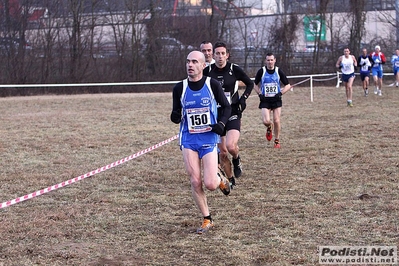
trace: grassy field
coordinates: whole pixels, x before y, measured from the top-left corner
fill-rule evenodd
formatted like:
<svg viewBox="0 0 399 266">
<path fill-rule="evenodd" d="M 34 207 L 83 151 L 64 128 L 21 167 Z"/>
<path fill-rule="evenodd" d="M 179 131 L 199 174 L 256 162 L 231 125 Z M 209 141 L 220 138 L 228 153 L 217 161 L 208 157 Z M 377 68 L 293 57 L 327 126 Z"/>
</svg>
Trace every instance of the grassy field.
<svg viewBox="0 0 399 266">
<path fill-rule="evenodd" d="M 399 129 L 399 89 L 394 87 L 384 88 L 382 98 L 372 94 L 364 98 L 360 87 L 354 87 L 354 108 L 346 107 L 344 88 L 315 87 L 314 102 L 310 102 L 309 88 L 297 88 L 284 96 L 282 119 L 281 149 L 276 150 L 265 138 L 256 96 L 250 97 L 243 119 L 240 146 L 244 172 L 231 194 L 227 198 L 220 191 L 206 192 L 216 226 L 207 234 L 199 236 L 194 233 L 202 218 L 193 201 L 177 140 L 121 165 L 76 183 L 0 210 L 0 265 L 244 265 L 318 265 L 317 247 L 323 245 L 398 245 L 399 239 Z M 95 95 L 12 97 L 0 99 L 0 153 L 0 202 L 4 202 L 62 182 L 94 170 L 152 146 L 177 134 L 178 126 L 170 122 L 171 93 L 145 93 L 141 94 L 107 94 Z"/>
</svg>

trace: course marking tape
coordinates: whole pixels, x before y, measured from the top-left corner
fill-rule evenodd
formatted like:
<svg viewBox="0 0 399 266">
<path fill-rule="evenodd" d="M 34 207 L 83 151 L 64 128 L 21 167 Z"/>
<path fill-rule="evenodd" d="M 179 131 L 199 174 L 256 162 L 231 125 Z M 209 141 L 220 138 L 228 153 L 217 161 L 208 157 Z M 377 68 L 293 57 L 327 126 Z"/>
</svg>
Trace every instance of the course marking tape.
<svg viewBox="0 0 399 266">
<path fill-rule="evenodd" d="M 302 81 L 300 81 L 290 86 L 293 87 L 294 87 L 305 82 L 310 80 L 310 78 L 308 78 Z"/>
<path fill-rule="evenodd" d="M 330 80 L 337 79 L 336 77 L 331 77 L 333 78 L 319 79 L 313 79 L 313 81 L 326 81 Z"/>
<path fill-rule="evenodd" d="M 44 194 L 49 192 L 66 186 L 82 180 L 86 178 L 102 172 L 127 162 L 162 146 L 178 138 L 179 134 L 174 136 L 159 143 L 153 146 L 139 152 L 117 161 L 87 173 L 63 182 L 37 191 L 17 198 L 1 203 L 0 209 L 22 202 Z"/>
</svg>

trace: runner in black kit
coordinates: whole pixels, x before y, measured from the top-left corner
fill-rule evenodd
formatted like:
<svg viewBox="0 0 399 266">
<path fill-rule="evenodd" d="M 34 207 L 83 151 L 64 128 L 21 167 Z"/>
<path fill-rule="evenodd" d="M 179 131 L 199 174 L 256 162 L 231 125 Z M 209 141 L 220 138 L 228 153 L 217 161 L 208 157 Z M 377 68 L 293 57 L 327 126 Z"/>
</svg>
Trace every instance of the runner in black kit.
<svg viewBox="0 0 399 266">
<path fill-rule="evenodd" d="M 254 83 L 238 65 L 227 62 L 229 55 L 229 51 L 226 44 L 223 42 L 216 42 L 214 46 L 214 55 L 215 63 L 204 69 L 204 75 L 209 76 L 218 80 L 222 86 L 225 94 L 228 100 L 231 104 L 231 115 L 225 127 L 225 134 L 222 135 L 222 139 L 218 146 L 220 151 L 220 162 L 223 169 L 233 185 L 235 185 L 235 180 L 233 176 L 229 154 L 232 154 L 232 159 L 234 171 L 234 176 L 237 178 L 241 176 L 242 172 L 241 159 L 240 161 L 238 142 L 240 135 L 241 119 L 242 113 L 246 107 L 246 100 L 251 93 L 254 86 Z M 247 86 L 241 98 L 238 92 L 238 81 L 242 81 Z"/>
</svg>

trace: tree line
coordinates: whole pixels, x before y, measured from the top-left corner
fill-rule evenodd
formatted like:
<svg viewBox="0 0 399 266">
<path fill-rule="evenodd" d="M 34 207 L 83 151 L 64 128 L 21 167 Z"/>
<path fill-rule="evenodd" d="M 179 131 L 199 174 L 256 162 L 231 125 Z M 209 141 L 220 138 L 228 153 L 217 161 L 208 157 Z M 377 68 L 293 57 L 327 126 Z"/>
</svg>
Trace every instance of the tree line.
<svg viewBox="0 0 399 266">
<path fill-rule="evenodd" d="M 352 54 L 356 55 L 360 54 L 361 44 L 368 31 L 366 27 L 367 14 L 361 7 L 365 4 L 365 0 L 349 1 L 348 13 L 342 14 L 327 13 L 328 0 L 322 0 L 317 11 L 309 8 L 307 14 L 318 15 L 324 22 L 332 41 L 323 41 L 316 36 L 314 43 L 315 51 L 305 52 L 297 49 L 303 30 L 303 14 L 286 14 L 262 16 L 254 16 L 249 14 L 250 7 L 245 10 L 239 10 L 232 0 L 219 7 L 210 2 L 204 11 L 204 6 L 195 7 L 185 4 L 174 10 L 159 6 L 159 1 L 154 0 L 146 1 L 134 0 L 119 2 L 117 10 L 110 0 L 108 7 L 103 0 L 50 0 L 40 2 L 49 12 L 36 20 L 32 20 L 32 12 L 37 12 L 37 0 L 25 0 L 22 5 L 18 5 L 18 1 L 3 0 L 0 17 L 1 28 L 0 47 L 0 83 L 5 84 L 38 84 L 145 81 L 177 80 L 185 77 L 185 58 L 189 50 L 198 49 L 200 43 L 205 40 L 213 42 L 220 40 L 226 41 L 231 47 L 231 61 L 239 63 L 252 77 L 262 65 L 264 56 L 269 51 L 276 54 L 279 65 L 285 69 L 288 75 L 311 73 L 323 73 L 335 71 L 334 64 L 344 45 L 350 47 Z M 396 38 L 386 38 L 382 35 L 368 44 L 369 48 L 378 43 L 384 50 L 396 46 Z M 77 93 L 81 92 L 126 91 L 132 88 L 70 88 L 65 90 Z M 392 13 L 379 13 L 379 20 L 385 24 L 393 20 Z M 30 90 L 9 90 L 6 94 L 14 94 L 10 91 L 28 95 Z M 152 86 L 148 86 L 145 90 L 159 90 Z M 101 13 L 95 8 L 101 4 Z M 43 92 L 52 92 L 49 88 Z M 395 28 L 394 22 L 390 27 Z"/>
</svg>

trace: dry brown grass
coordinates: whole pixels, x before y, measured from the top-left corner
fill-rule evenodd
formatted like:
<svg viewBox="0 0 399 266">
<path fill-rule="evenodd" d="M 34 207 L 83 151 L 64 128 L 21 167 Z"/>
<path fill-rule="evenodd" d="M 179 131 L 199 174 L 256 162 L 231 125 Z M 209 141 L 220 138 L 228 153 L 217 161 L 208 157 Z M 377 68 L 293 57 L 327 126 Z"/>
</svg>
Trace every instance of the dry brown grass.
<svg viewBox="0 0 399 266">
<path fill-rule="evenodd" d="M 298 88 L 284 96 L 282 123 L 281 150 L 276 150 L 264 139 L 265 127 L 261 124 L 257 96 L 251 97 L 244 115 L 240 144 L 244 173 L 230 196 L 226 197 L 219 191 L 207 193 L 216 226 L 209 234 L 199 236 L 194 233 L 202 218 L 191 197 L 188 179 L 183 168 L 182 156 L 176 141 L 122 165 L 79 182 L 35 198 L 0 210 L 0 265 L 314 265 L 318 263 L 317 249 L 318 245 L 398 245 L 399 233 L 398 223 L 399 207 L 398 185 L 399 167 L 399 89 L 386 87 L 383 98 L 373 94 L 365 99 L 359 87 L 355 87 L 354 108 L 347 108 L 343 89 L 316 87 L 315 102 L 310 103 L 309 88 Z M 170 122 L 171 93 L 152 93 L 148 94 L 120 94 L 98 95 L 22 97 L 0 99 L 1 136 L 0 145 L 1 159 L 0 164 L 1 202 L 9 200 L 70 179 L 140 151 L 176 134 L 179 127 Z M 363 193 L 372 196 L 359 198 Z"/>
</svg>

